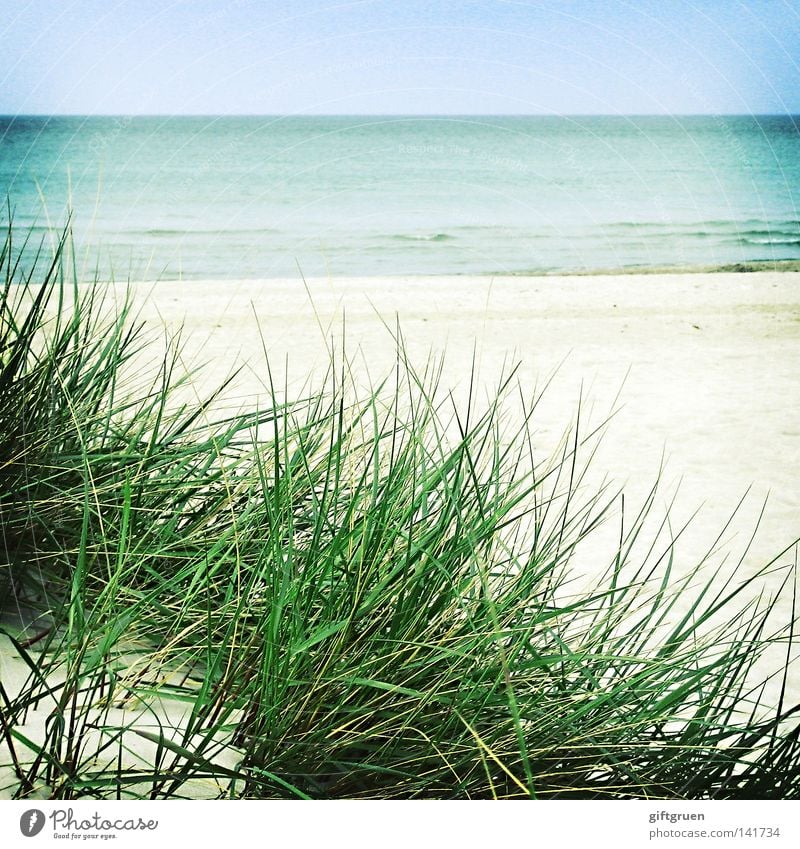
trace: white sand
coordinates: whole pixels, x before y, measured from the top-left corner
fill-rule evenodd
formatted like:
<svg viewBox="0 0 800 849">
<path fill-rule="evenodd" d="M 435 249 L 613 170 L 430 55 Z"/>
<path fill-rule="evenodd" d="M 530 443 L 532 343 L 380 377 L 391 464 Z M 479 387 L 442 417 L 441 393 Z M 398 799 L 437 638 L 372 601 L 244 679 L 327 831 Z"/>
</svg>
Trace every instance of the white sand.
<svg viewBox="0 0 800 849">
<path fill-rule="evenodd" d="M 421 369 L 430 351 L 447 353 L 443 384 L 466 394 L 473 355 L 488 393 L 511 363 L 520 362 L 519 379 L 532 396 L 556 372 L 537 409 L 536 426 L 543 455 L 555 450 L 583 398 L 582 429 L 585 434 L 615 411 L 586 478 L 588 493 L 607 480 L 625 491 L 627 516 L 635 515 L 664 465 L 659 496 L 649 527 L 654 530 L 674 496 L 670 525 L 676 532 L 699 510 L 675 547 L 674 571 L 685 572 L 701 560 L 725 530 L 709 562 L 723 580 L 743 557 L 739 573 L 743 578 L 762 568 L 800 537 L 800 273 L 738 273 L 549 277 L 465 277 L 191 282 L 139 288 L 138 296 L 146 295 L 145 316 L 161 317 L 174 327 L 185 320 L 187 362 L 207 361 L 206 388 L 224 379 L 236 359 L 252 364 L 237 380 L 240 402 L 250 404 L 264 393 L 266 351 L 275 381 L 281 386 L 287 361 L 289 396 L 299 395 L 312 368 L 322 377 L 329 362 L 328 346 L 341 347 L 343 315 L 347 350 L 357 366 L 376 381 L 390 373 L 396 358 L 391 329 L 398 319 L 412 362 Z M 607 567 L 620 530 L 612 519 L 573 560 L 576 584 Z M 777 613 L 791 616 L 791 597 L 786 595 Z M 744 495 L 748 496 L 730 526 L 725 526 Z M 777 563 L 792 563 L 796 552 L 790 549 Z M 778 577 L 756 585 L 773 591 Z M 800 699 L 800 673 L 792 689 Z M 773 657 L 764 667 L 775 668 L 781 660 Z"/>
<path fill-rule="evenodd" d="M 237 359 L 252 363 L 237 381 L 238 402 L 253 404 L 266 379 L 258 321 L 276 381 L 281 385 L 287 356 L 290 393 L 301 389 L 312 366 L 322 378 L 328 359 L 326 344 L 342 336 L 342 314 L 346 314 L 346 348 L 376 380 L 388 374 L 394 361 L 394 344 L 382 319 L 392 327 L 398 317 L 412 359 L 421 367 L 429 351 L 446 352 L 445 384 L 464 389 L 475 349 L 481 379 L 491 387 L 508 362 L 521 362 L 520 379 L 529 390 L 559 369 L 540 406 L 537 426 L 544 451 L 552 449 L 574 417 L 579 393 L 587 402 L 584 415 L 597 424 L 610 412 L 621 389 L 620 405 L 593 463 L 593 483 L 607 475 L 625 488 L 628 504 L 638 505 L 654 481 L 666 453 L 662 506 L 682 481 L 673 517 L 676 528 L 700 506 L 701 512 L 678 552 L 688 565 L 712 544 L 746 489 L 752 490 L 739 519 L 725 535 L 723 549 L 737 558 L 745 547 L 764 498 L 769 497 L 756 541 L 745 558 L 744 572 L 757 569 L 800 536 L 800 273 L 764 273 L 530 278 L 416 278 L 325 280 L 285 280 L 172 283 L 134 287 L 144 317 L 152 323 L 162 319 L 173 328 L 185 321 L 187 363 L 208 362 L 203 385 L 212 386 L 228 373 Z M 22 667 L 0 643 L 0 673 L 7 689 L 13 689 Z M 578 568 L 592 569 L 590 555 Z M 793 560 L 791 552 L 778 562 Z"/>
<path fill-rule="evenodd" d="M 207 361 L 205 385 L 210 386 L 227 374 L 236 356 L 254 365 L 237 380 L 240 396 L 249 402 L 262 391 L 266 375 L 257 318 L 275 377 L 280 386 L 287 357 L 291 391 L 299 391 L 313 366 L 321 377 L 327 363 L 326 338 L 342 339 L 342 315 L 346 313 L 346 348 L 376 379 L 388 374 L 395 359 L 390 331 L 397 317 L 413 361 L 421 367 L 429 351 L 446 351 L 445 385 L 465 387 L 475 348 L 482 380 L 492 387 L 506 364 L 519 361 L 522 384 L 531 391 L 558 370 L 541 403 L 537 423 L 543 448 L 554 447 L 575 414 L 580 393 L 593 403 L 591 419 L 598 423 L 620 402 L 593 467 L 597 475 L 606 474 L 625 488 L 632 503 L 642 498 L 654 481 L 666 451 L 665 495 L 682 479 L 678 504 L 683 516 L 704 505 L 701 520 L 711 536 L 750 486 L 751 492 L 743 518 L 755 520 L 762 501 L 769 495 L 756 555 L 772 556 L 800 535 L 800 273 L 755 273 L 523 278 L 481 278 L 471 277 L 322 280 L 285 280 L 166 283 L 147 289 L 144 316 L 161 316 L 173 327 L 185 318 L 188 362 Z"/>
</svg>

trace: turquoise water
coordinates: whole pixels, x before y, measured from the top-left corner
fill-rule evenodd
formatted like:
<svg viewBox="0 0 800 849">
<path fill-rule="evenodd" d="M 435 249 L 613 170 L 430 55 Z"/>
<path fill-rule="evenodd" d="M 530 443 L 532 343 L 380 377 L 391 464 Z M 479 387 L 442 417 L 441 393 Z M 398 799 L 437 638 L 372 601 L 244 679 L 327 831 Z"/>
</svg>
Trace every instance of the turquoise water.
<svg viewBox="0 0 800 849">
<path fill-rule="evenodd" d="M 82 261 L 119 278 L 252 278 L 286 276 L 357 275 L 509 273 L 704 265 L 800 258 L 800 121 L 791 117 L 370 117 L 121 117 L 0 118 L 0 188 L 10 197 L 16 224 L 43 236 L 49 222 L 61 223 L 70 204 Z"/>
</svg>

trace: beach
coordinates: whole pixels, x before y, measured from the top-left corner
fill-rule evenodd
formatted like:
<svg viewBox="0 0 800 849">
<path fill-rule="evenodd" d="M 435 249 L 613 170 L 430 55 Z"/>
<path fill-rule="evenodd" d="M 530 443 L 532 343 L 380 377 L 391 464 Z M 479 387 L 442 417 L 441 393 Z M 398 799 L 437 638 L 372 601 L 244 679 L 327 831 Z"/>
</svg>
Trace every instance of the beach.
<svg viewBox="0 0 800 849">
<path fill-rule="evenodd" d="M 520 387 L 531 399 L 541 391 L 534 422 L 543 454 L 555 450 L 581 407 L 580 433 L 587 435 L 611 416 L 592 462 L 590 480 L 595 484 L 605 479 L 625 491 L 629 506 L 640 503 L 661 473 L 662 505 L 677 491 L 675 522 L 701 510 L 689 534 L 696 553 L 713 542 L 744 495 L 747 502 L 725 538 L 744 548 L 765 500 L 765 512 L 747 561 L 761 566 L 800 536 L 800 428 L 795 420 L 800 398 L 800 273 L 747 273 L 518 277 L 448 277 L 372 278 L 165 283 L 133 287 L 135 301 L 149 325 L 183 326 L 186 365 L 207 364 L 201 371 L 206 392 L 225 379 L 236 363 L 246 363 L 228 394 L 232 404 L 264 403 L 267 382 L 265 352 L 276 387 L 288 386 L 288 397 L 299 397 L 312 372 L 322 380 L 333 350 L 345 348 L 355 370 L 375 382 L 390 374 L 397 358 L 393 335 L 397 321 L 412 365 L 420 371 L 431 353 L 445 355 L 441 385 L 465 397 L 474 361 L 479 383 L 489 395 L 515 364 Z"/>
<path fill-rule="evenodd" d="M 786 836 L 792 823 L 740 801 L 800 799 L 800 377 L 800 3 L 322 3 L 118 4 L 103 13 L 43 0 L 9 16 L 6 84 L 0 91 L 0 279 L 0 796 L 30 806 L 9 833 L 91 838 L 115 837 L 117 819 L 71 820 L 100 800 L 647 800 L 660 808 L 608 824 L 619 847 L 670 837 Z M 598 838 L 600 819 L 554 816 L 554 839 Z M 251 818 L 222 813 L 226 833 L 247 835 Z M 669 805 L 737 801 L 712 816 Z M 464 817 L 464 844 L 491 834 Z M 500 812 L 491 838 L 520 830 Z M 319 837 L 336 842 L 336 824 L 326 815 Z M 37 800 L 77 804 L 49 814 Z"/>
<path fill-rule="evenodd" d="M 112 294 L 120 303 L 127 291 L 147 333 L 161 338 L 180 332 L 183 366 L 196 372 L 188 393 L 201 401 L 237 369 L 236 377 L 217 403 L 237 410 L 270 404 L 268 385 L 271 379 L 279 397 L 294 401 L 323 383 L 332 352 L 340 369 L 344 350 L 355 382 L 366 388 L 391 375 L 398 359 L 395 338 L 399 328 L 410 364 L 421 372 L 432 356 L 444 355 L 440 386 L 463 411 L 474 375 L 473 392 L 478 401 L 492 397 L 500 380 L 518 366 L 505 406 L 509 428 L 520 415 L 519 397 L 539 398 L 533 421 L 541 459 L 558 452 L 580 409 L 579 434 L 588 438 L 581 460 L 594 453 L 580 488 L 590 494 L 603 487 L 618 509 L 623 491 L 628 517 L 635 514 L 660 476 L 659 493 L 653 506 L 653 530 L 669 512 L 669 532 L 678 537 L 673 567 L 676 576 L 708 557 L 704 581 L 737 572 L 743 579 L 776 559 L 781 566 L 797 558 L 791 546 L 800 533 L 799 428 L 795 419 L 800 396 L 800 273 L 606 275 L 594 277 L 445 277 L 300 279 L 115 285 Z M 572 559 L 575 591 L 609 566 L 619 534 L 620 511 L 616 508 L 610 519 Z M 0 670 L 6 692 L 14 693 L 29 672 L 4 636 L 0 645 Z M 785 649 L 778 646 L 755 668 L 766 672 L 781 668 Z M 179 729 L 184 721 L 183 711 L 166 703 L 159 710 Z M 43 713 L 32 712 L 24 730 L 35 737 L 42 733 Z M 778 590 L 768 575 L 754 585 L 752 596 Z M 776 610 L 778 620 L 791 617 L 791 596 L 788 592 Z M 153 745 L 134 739 L 129 751 L 146 753 Z M 788 698 L 800 696 L 800 683 L 790 678 Z M 201 785 L 190 793 L 215 795 L 215 785 Z M 157 730 L 148 716 L 136 725 Z M 728 521 L 745 495 L 737 516 Z"/>
</svg>

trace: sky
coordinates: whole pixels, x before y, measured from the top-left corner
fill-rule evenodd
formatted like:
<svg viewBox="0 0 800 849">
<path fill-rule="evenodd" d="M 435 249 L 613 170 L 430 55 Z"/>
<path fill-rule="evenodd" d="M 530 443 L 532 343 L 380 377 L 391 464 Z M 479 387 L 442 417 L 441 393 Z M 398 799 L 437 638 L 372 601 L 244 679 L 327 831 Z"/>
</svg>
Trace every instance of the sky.
<svg viewBox="0 0 800 849">
<path fill-rule="evenodd" d="M 494 0 L 421 2 L 414 0 L 97 0 L 0 0 L 0 114 L 641 114 L 800 113 L 800 0 Z"/>
</svg>

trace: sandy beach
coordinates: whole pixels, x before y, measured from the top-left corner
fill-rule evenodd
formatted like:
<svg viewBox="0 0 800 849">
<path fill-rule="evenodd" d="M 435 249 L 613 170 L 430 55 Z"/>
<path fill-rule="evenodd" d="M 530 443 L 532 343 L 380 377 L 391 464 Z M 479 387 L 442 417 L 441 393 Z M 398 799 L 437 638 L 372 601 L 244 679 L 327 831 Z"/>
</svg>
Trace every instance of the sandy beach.
<svg viewBox="0 0 800 849">
<path fill-rule="evenodd" d="M 768 504 L 747 560 L 754 565 L 774 557 L 800 535 L 800 428 L 795 420 L 800 398 L 800 273 L 749 273 L 624 275 L 588 277 L 461 277 L 197 282 L 134 286 L 135 298 L 149 324 L 183 325 L 187 365 L 207 364 L 202 371 L 206 389 L 223 380 L 236 362 L 250 364 L 238 375 L 232 400 L 248 404 L 265 395 L 264 349 L 278 387 L 287 375 L 289 397 L 301 391 L 312 369 L 321 380 L 329 360 L 328 347 L 340 350 L 345 326 L 345 347 L 356 368 L 376 381 L 390 373 L 396 357 L 391 333 L 398 321 L 413 365 L 420 369 L 431 352 L 446 355 L 442 385 L 465 393 L 474 355 L 480 382 L 491 392 L 503 371 L 518 363 L 520 385 L 532 397 L 552 377 L 541 399 L 535 421 L 543 452 L 554 450 L 582 402 L 583 434 L 614 413 L 591 466 L 594 482 L 607 478 L 625 491 L 631 505 L 640 502 L 655 481 L 663 458 L 662 505 L 679 485 L 674 521 L 701 511 L 690 535 L 698 551 L 713 541 L 744 494 L 750 490 L 738 520 L 725 538 L 744 547 L 765 499 Z"/>
<path fill-rule="evenodd" d="M 6 17 L 6 84 L 0 88 L 0 183 L 3 187 L 0 328 L 0 799 L 30 800 L 9 834 L 108 839 L 123 828 L 51 816 L 35 799 L 90 805 L 116 800 L 645 800 L 652 811 L 627 818 L 553 817 L 553 839 L 570 845 L 608 830 L 619 849 L 669 837 L 786 837 L 791 819 L 745 803 L 800 798 L 800 2 L 676 3 L 189 3 L 69 4 L 39 0 Z M 463 817 L 465 845 L 520 831 L 501 811 L 494 821 Z M 319 842 L 356 848 L 352 822 L 323 817 Z M 216 825 L 247 841 L 258 824 L 229 810 Z M 202 836 L 198 817 L 158 832 Z M 733 807 L 696 814 L 718 799 Z"/>
<path fill-rule="evenodd" d="M 582 432 L 588 433 L 614 412 L 590 467 L 588 489 L 610 480 L 613 492 L 623 488 L 628 504 L 638 508 L 663 468 L 661 495 L 656 503 L 659 516 L 678 491 L 671 515 L 675 531 L 699 509 L 690 529 L 677 545 L 678 562 L 689 568 L 713 546 L 741 498 L 750 491 L 736 520 L 726 529 L 712 559 L 717 569 L 742 557 L 766 499 L 757 537 L 744 555 L 743 574 L 761 568 L 800 536 L 800 430 L 796 418 L 800 395 L 800 273 L 755 273 L 506 278 L 472 277 L 283 280 L 132 284 L 134 304 L 151 331 L 182 329 L 185 365 L 203 370 L 193 390 L 202 396 L 239 365 L 245 364 L 225 400 L 236 407 L 266 402 L 265 352 L 277 386 L 286 382 L 288 397 L 299 397 L 313 372 L 320 385 L 329 361 L 329 347 L 347 350 L 357 374 L 376 381 L 390 373 L 396 358 L 392 332 L 398 321 L 412 362 L 420 370 L 431 353 L 446 355 L 442 384 L 464 398 L 474 357 L 480 385 L 490 392 L 502 373 L 519 362 L 519 384 L 531 397 L 547 383 L 535 420 L 543 455 L 554 450 L 582 404 Z M 0 664 L 4 687 L 13 692 L 28 671 L 3 637 Z M 596 550 L 579 556 L 575 569 L 592 571 Z M 610 524 L 605 532 L 611 549 L 619 528 Z M 788 563 L 796 556 L 789 550 L 777 562 Z M 790 597 L 779 612 L 790 615 Z M 609 563 L 603 552 L 598 569 Z"/>
</svg>

